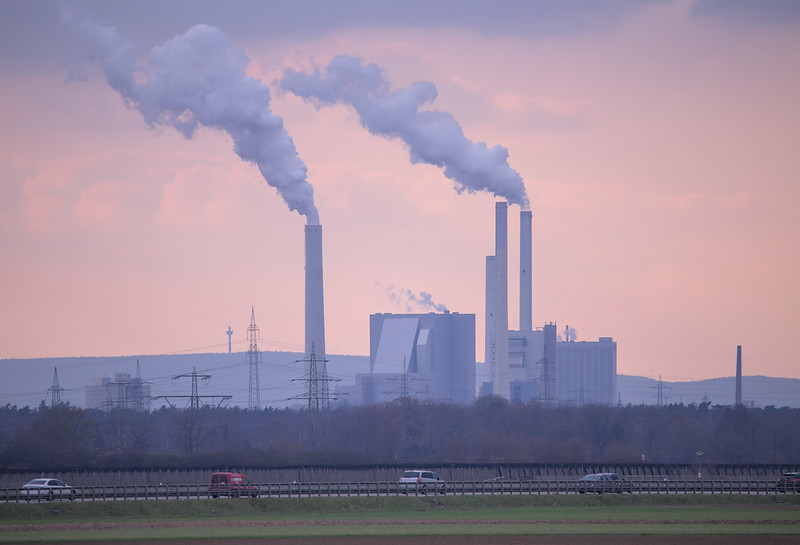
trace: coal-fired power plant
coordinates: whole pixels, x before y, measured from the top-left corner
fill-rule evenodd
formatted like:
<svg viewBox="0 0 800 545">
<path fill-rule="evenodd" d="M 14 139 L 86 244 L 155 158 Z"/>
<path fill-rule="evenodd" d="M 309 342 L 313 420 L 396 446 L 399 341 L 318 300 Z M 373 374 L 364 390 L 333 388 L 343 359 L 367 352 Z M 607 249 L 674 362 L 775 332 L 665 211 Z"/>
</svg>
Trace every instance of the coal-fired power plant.
<svg viewBox="0 0 800 545">
<path fill-rule="evenodd" d="M 613 404 L 616 396 L 616 344 L 611 337 L 602 337 L 596 342 L 575 342 L 574 337 L 566 338 L 564 342 L 558 340 L 555 323 L 549 322 L 537 328 L 533 325 L 532 283 L 532 211 L 520 210 L 519 299 L 519 330 L 510 330 L 508 290 L 509 281 L 508 250 L 508 202 L 497 202 L 495 210 L 495 255 L 486 257 L 485 363 L 487 383 L 480 387 L 482 396 L 492 394 L 513 401 L 527 403 L 533 400 L 545 406 L 564 405 L 581 405 L 589 403 Z"/>
<path fill-rule="evenodd" d="M 325 341 L 323 279 L 322 244 L 322 225 L 305 225 L 305 351 L 306 357 L 313 355 L 316 360 L 324 364 L 325 358 Z"/>
</svg>

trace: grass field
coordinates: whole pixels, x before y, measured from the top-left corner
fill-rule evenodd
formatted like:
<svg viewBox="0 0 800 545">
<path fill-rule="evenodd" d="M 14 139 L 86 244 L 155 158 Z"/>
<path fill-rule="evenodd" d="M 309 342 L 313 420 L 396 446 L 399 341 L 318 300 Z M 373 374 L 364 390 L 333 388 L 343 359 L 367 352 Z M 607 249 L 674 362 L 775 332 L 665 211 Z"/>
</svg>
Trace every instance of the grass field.
<svg viewBox="0 0 800 545">
<path fill-rule="evenodd" d="M 624 544 L 628 538 L 647 536 L 652 543 L 715 543 L 715 539 L 726 538 L 720 543 L 800 543 L 800 496 L 603 496 L 483 496 L 308 498 L 90 502 L 61 502 L 33 504 L 0 504 L 0 543 L 145 543 L 172 542 L 229 544 L 253 542 L 258 539 L 270 542 L 359 544 L 432 543 L 463 543 L 481 537 L 476 543 L 528 543 L 531 537 L 554 539 L 540 543 Z"/>
</svg>

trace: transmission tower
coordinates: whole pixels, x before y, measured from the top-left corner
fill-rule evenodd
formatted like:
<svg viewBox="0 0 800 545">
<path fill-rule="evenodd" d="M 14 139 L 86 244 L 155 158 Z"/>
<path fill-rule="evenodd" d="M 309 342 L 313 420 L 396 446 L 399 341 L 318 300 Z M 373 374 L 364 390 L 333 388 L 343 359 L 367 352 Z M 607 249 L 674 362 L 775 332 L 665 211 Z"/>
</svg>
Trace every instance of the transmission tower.
<svg viewBox="0 0 800 545">
<path fill-rule="evenodd" d="M 406 405 L 410 404 L 411 395 L 410 382 L 420 380 L 418 377 L 409 377 L 406 359 L 404 356 L 403 361 L 403 371 L 400 377 L 391 377 L 387 380 L 393 381 L 400 380 L 400 385 L 399 392 L 400 396 L 399 399 Z M 390 395 L 398 393 L 398 391 L 394 391 L 384 392 Z"/>
<path fill-rule="evenodd" d="M 305 376 L 299 379 L 293 379 L 293 381 L 301 381 L 306 383 L 305 393 L 290 399 L 300 399 L 308 401 L 308 407 L 309 411 L 316 411 L 329 408 L 329 402 L 339 398 L 330 394 L 329 387 L 329 383 L 341 379 L 333 379 L 327 375 L 327 360 L 323 359 L 318 359 L 314 350 L 314 344 L 312 341 L 312 352 L 303 359 L 298 361 L 306 364 L 307 372 Z"/>
<path fill-rule="evenodd" d="M 259 336 L 259 330 L 256 325 L 253 306 L 251 309 L 251 322 L 247 332 L 249 343 L 248 355 L 249 375 L 249 387 L 248 410 L 260 410 L 260 404 L 259 369 L 259 353 L 257 345 L 257 340 Z"/>
<path fill-rule="evenodd" d="M 542 406 L 552 406 L 555 400 L 553 389 L 553 382 L 555 382 L 555 378 L 552 371 L 553 363 L 546 355 L 543 359 L 537 362 L 540 367 L 540 395 L 539 399 Z"/>
<path fill-rule="evenodd" d="M 57 371 L 57 367 L 54 367 L 54 373 L 52 386 L 47 390 L 51 395 L 51 399 L 50 406 L 54 407 L 62 404 L 61 393 L 65 390 L 60 386 Z"/>
<path fill-rule="evenodd" d="M 657 395 L 656 393 L 657 400 L 657 406 L 664 406 L 666 401 L 667 396 L 664 391 L 666 389 L 670 389 L 670 386 L 664 386 L 660 373 L 658 381 L 657 386 L 652 386 L 649 388 L 657 388 Z"/>
<path fill-rule="evenodd" d="M 145 384 L 150 384 L 143 381 L 141 377 L 140 363 L 137 359 L 135 376 L 130 387 L 133 409 L 140 412 L 145 410 L 146 406 L 145 401 Z M 149 411 L 149 406 L 146 407 Z M 149 397 L 149 390 L 148 395 Z"/>
<path fill-rule="evenodd" d="M 198 378 L 205 380 L 211 379 L 211 375 L 197 373 L 195 367 L 191 373 L 173 376 L 171 380 L 176 380 L 182 378 L 191 378 L 191 393 L 189 396 L 185 395 L 179 395 L 157 396 L 152 399 L 164 399 L 169 403 L 171 407 L 175 407 L 170 399 L 190 399 L 190 410 L 195 411 L 200 410 L 200 399 L 211 399 L 213 404 L 214 400 L 219 399 L 217 406 L 218 408 L 224 401 L 232 399 L 232 395 L 199 395 L 197 382 Z"/>
</svg>

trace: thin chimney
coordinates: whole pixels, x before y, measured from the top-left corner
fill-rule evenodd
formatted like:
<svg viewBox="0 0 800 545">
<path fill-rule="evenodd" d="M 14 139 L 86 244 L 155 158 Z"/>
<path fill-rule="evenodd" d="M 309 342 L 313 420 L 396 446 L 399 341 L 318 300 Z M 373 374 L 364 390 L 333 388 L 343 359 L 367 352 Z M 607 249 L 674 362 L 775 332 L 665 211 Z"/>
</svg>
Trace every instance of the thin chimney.
<svg viewBox="0 0 800 545">
<path fill-rule="evenodd" d="M 496 274 L 496 311 L 494 357 L 495 365 L 494 394 L 510 399 L 510 380 L 508 364 L 508 274 L 507 215 L 508 202 L 496 202 L 496 231 L 495 246 Z"/>
<path fill-rule="evenodd" d="M 742 348 L 740 344 L 737 348 L 736 375 L 735 394 L 735 405 L 737 406 L 742 405 Z"/>
<path fill-rule="evenodd" d="M 533 320 L 532 319 L 532 212 L 528 210 L 524 210 L 520 212 L 520 286 L 519 295 L 520 299 L 519 312 L 519 326 L 521 332 L 528 332 L 532 331 Z"/>
<path fill-rule="evenodd" d="M 324 316 L 322 245 L 322 227 L 318 225 L 305 225 L 305 353 L 308 357 L 313 351 L 317 360 L 325 361 L 325 339 Z"/>
</svg>

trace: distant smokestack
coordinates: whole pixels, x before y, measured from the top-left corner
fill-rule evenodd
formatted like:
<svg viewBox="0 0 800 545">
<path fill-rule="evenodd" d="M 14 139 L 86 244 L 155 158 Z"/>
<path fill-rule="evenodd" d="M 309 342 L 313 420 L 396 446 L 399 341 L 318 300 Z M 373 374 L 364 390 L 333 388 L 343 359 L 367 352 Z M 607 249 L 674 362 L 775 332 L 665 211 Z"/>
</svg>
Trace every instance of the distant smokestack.
<svg viewBox="0 0 800 545">
<path fill-rule="evenodd" d="M 323 282 L 322 245 L 322 227 L 318 225 L 305 225 L 305 352 L 306 356 L 314 353 L 317 361 L 324 361 L 325 355 L 324 310 Z"/>
<path fill-rule="evenodd" d="M 494 393 L 510 400 L 510 381 L 508 363 L 508 271 L 507 226 L 507 202 L 496 202 L 496 246 L 495 250 L 496 270 L 496 309 L 494 358 L 495 364 Z"/>
<path fill-rule="evenodd" d="M 532 212 L 528 210 L 524 210 L 520 212 L 520 288 L 519 323 L 520 331 L 525 332 L 532 331 L 532 217 Z"/>
<path fill-rule="evenodd" d="M 735 405 L 742 405 L 742 348 L 740 344 L 737 348 L 736 375 L 735 394 Z"/>
</svg>

